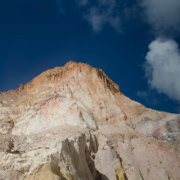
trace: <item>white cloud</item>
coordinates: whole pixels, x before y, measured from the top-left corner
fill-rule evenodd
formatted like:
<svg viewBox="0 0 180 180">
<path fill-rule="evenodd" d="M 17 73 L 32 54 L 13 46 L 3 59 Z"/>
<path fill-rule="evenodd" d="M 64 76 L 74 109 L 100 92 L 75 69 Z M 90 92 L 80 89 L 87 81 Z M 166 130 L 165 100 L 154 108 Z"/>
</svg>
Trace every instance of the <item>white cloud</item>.
<svg viewBox="0 0 180 180">
<path fill-rule="evenodd" d="M 85 15 L 85 19 L 87 19 L 91 25 L 93 29 L 93 31 L 97 32 L 101 30 L 102 28 L 102 26 L 105 22 L 106 21 L 106 17 L 98 12 L 98 8 L 94 7 L 92 8 L 91 8 L 89 13 Z"/>
<path fill-rule="evenodd" d="M 93 29 L 93 31 L 97 32 L 100 31 L 105 24 L 108 24 L 113 27 L 116 31 L 120 32 L 122 31 L 121 26 L 121 19 L 119 13 L 118 5 L 116 2 L 116 0 L 98 0 L 97 3 L 97 5 L 93 6 L 92 5 L 87 13 L 85 13 L 85 19 L 87 19 L 91 25 Z"/>
<path fill-rule="evenodd" d="M 109 25 L 113 28 L 118 32 L 121 33 L 122 31 L 121 21 L 120 12 L 119 2 L 115 0 L 97 0 L 93 2 L 88 0 L 72 0 L 72 8 L 77 14 L 78 10 L 81 14 L 82 18 L 88 22 L 91 26 L 94 32 L 98 32 L 103 29 L 104 25 Z M 67 1 L 65 0 L 56 0 L 59 7 L 59 12 L 62 13 L 68 13 L 69 9 L 69 6 Z"/>
<path fill-rule="evenodd" d="M 180 54 L 179 50 L 178 45 L 174 40 L 170 39 L 168 40 L 156 39 L 156 40 L 152 42 L 149 46 L 149 51 L 146 56 L 146 64 L 145 68 L 147 77 L 148 77 L 148 81 L 151 87 L 155 89 L 160 93 L 164 93 L 172 99 L 176 100 L 180 102 Z"/>
<path fill-rule="evenodd" d="M 75 0 L 78 5 L 80 6 L 84 6 L 88 4 L 88 0 Z"/>
<path fill-rule="evenodd" d="M 145 12 L 147 16 L 147 18 L 150 24 L 153 26 L 157 33 L 162 34 L 162 33 L 166 35 L 170 33 L 171 37 L 173 33 L 177 33 L 180 29 L 180 0 L 142 0 L 142 5 L 145 9 Z"/>
</svg>

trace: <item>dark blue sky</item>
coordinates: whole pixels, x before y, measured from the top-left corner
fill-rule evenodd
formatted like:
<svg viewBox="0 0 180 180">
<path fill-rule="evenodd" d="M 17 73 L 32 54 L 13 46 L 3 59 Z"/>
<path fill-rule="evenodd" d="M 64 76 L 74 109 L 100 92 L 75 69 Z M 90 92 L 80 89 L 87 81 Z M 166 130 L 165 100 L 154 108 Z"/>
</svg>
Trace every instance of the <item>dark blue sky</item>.
<svg viewBox="0 0 180 180">
<path fill-rule="evenodd" d="M 100 29 L 94 29 L 91 23 L 85 18 L 88 14 L 90 7 L 97 5 L 92 0 L 90 5 L 83 5 L 74 0 L 13 0 L 0 0 L 0 91 L 6 91 L 10 89 L 15 89 L 22 83 L 26 83 L 45 70 L 58 66 L 62 66 L 69 61 L 84 62 L 89 64 L 95 67 L 103 69 L 110 78 L 119 85 L 121 90 L 124 94 L 132 99 L 140 102 L 148 107 L 159 110 L 174 112 L 178 112 L 179 106 L 178 102 L 169 99 L 166 95 L 157 93 L 157 91 L 150 88 L 147 80 L 143 66 L 145 62 L 145 57 L 148 51 L 148 45 L 156 38 L 151 26 L 142 18 L 143 14 L 143 9 L 138 5 L 138 1 L 116 1 L 118 7 L 108 22 L 104 21 Z M 119 24 L 113 25 L 110 24 L 113 17 L 121 17 L 121 25 L 120 30 L 116 28 Z M 175 42 L 180 43 L 177 36 Z M 88 1 L 80 1 L 86 3 Z"/>
</svg>

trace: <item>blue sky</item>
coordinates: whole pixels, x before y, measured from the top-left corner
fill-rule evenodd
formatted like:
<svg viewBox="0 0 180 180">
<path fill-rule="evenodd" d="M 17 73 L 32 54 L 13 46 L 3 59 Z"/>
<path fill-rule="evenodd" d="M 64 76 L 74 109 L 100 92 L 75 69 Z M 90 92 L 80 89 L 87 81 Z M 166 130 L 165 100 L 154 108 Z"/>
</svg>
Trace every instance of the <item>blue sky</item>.
<svg viewBox="0 0 180 180">
<path fill-rule="evenodd" d="M 54 0 L 0 0 L 0 91 L 5 91 L 19 87 L 20 83 L 26 83 L 45 70 L 58 66 L 62 66 L 69 61 L 84 62 L 89 64 L 95 67 L 103 69 L 110 78 L 119 85 L 122 92 L 127 96 L 151 108 L 165 111 L 178 113 L 180 110 L 180 56 L 179 52 L 180 38 L 180 0 L 95 0 Z"/>
</svg>

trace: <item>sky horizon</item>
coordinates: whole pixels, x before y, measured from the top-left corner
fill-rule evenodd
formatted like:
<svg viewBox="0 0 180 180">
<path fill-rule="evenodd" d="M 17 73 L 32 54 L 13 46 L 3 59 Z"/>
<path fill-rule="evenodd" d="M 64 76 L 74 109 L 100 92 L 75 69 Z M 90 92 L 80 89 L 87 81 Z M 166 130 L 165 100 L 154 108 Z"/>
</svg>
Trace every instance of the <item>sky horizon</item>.
<svg viewBox="0 0 180 180">
<path fill-rule="evenodd" d="M 11 0 L 0 1 L 0 24 L 1 28 L 0 41 L 0 91 L 5 91 L 18 88 L 21 83 L 25 84 L 44 71 L 58 66 L 62 66 L 70 61 L 87 63 L 93 67 L 102 69 L 114 82 L 118 84 L 122 92 L 130 98 L 141 103 L 147 107 L 153 109 L 175 113 L 180 113 L 180 53 L 179 49 L 180 45 L 180 0 L 174 0 L 91 0 L 25 0 L 19 0 L 15 1 Z"/>
</svg>

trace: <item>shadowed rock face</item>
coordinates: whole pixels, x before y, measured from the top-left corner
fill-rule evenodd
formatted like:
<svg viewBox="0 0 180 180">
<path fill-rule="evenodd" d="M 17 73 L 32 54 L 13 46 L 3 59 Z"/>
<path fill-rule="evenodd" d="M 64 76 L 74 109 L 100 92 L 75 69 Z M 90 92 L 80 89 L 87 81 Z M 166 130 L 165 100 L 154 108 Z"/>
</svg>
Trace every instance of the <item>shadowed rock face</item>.
<svg viewBox="0 0 180 180">
<path fill-rule="evenodd" d="M 120 92 L 119 87 L 108 78 L 103 71 L 82 63 L 69 62 L 63 67 L 58 67 L 44 72 L 25 85 L 21 85 L 18 89 L 0 93 L 0 180 L 97 180 L 176 180 L 180 179 L 180 116 L 175 114 L 166 113 L 148 109 L 142 105 L 128 98 Z"/>
</svg>

